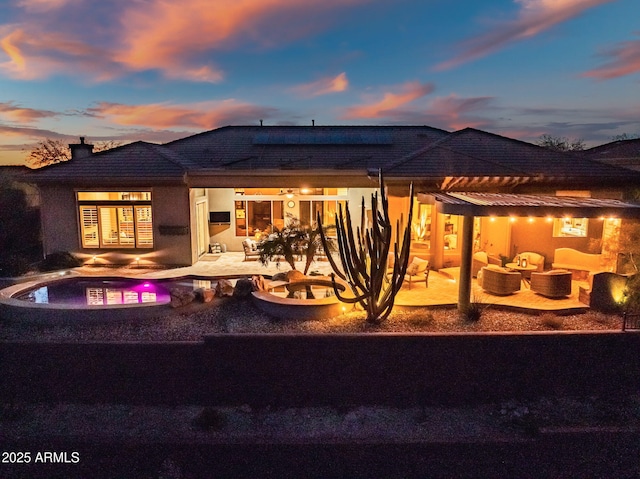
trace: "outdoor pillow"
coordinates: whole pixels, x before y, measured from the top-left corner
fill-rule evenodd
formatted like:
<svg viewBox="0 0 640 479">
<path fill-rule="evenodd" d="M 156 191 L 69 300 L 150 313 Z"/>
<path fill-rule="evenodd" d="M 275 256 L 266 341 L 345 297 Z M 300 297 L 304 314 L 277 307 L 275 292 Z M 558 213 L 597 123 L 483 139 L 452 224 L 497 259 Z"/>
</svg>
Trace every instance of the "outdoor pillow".
<svg viewBox="0 0 640 479">
<path fill-rule="evenodd" d="M 422 265 L 429 262 L 418 257 L 414 257 L 411 263 L 407 268 L 407 274 L 412 276 L 417 274 L 420 269 L 421 265 Z"/>
</svg>

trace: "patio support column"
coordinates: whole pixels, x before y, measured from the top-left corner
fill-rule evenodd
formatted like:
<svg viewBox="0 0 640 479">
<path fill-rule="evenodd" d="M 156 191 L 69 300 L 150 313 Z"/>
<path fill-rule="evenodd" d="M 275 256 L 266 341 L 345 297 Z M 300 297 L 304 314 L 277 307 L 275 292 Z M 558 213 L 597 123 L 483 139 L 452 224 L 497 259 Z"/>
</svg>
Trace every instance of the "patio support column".
<svg viewBox="0 0 640 479">
<path fill-rule="evenodd" d="M 473 239 L 474 216 L 470 215 L 464 215 L 462 227 L 461 258 L 459 283 L 458 300 L 458 308 L 459 312 L 463 312 L 467 310 L 470 305 L 471 289 L 471 271 L 472 261 Z"/>
</svg>

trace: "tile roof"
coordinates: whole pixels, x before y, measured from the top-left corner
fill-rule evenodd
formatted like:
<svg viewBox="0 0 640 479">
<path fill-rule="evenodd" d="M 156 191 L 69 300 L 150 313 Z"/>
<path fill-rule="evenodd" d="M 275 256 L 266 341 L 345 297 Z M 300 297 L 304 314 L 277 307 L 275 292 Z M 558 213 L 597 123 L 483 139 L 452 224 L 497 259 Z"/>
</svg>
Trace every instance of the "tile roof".
<svg viewBox="0 0 640 479">
<path fill-rule="evenodd" d="M 329 169 L 333 168 L 374 169 L 380 168 L 389 162 L 448 135 L 446 131 L 425 126 L 235 126 L 221 128 L 168 143 L 166 147 L 198 163 L 205 168 L 243 169 Z"/>
<path fill-rule="evenodd" d="M 426 126 L 228 126 L 190 136 L 164 145 L 137 142 L 37 170 L 27 176 L 35 182 L 99 183 L 103 184 L 181 182 L 190 175 L 202 184 L 225 176 L 230 182 L 236 174 L 257 178 L 260 173 L 279 175 L 327 175 L 359 175 L 381 169 L 389 181 L 403 182 L 409 179 L 432 181 L 433 188 L 454 189 L 504 187 L 533 182 L 551 184 L 565 183 L 598 185 L 640 182 L 640 176 L 627 170 L 595 161 L 582 154 L 572 154 L 554 151 L 531 144 L 470 128 L 451 133 Z"/>
<path fill-rule="evenodd" d="M 188 169 L 197 167 L 196 164 L 159 145 L 139 141 L 109 150 L 96 153 L 88 157 L 73 159 L 63 163 L 54 164 L 33 171 L 29 176 L 36 182 L 64 182 L 89 181 L 95 183 L 122 182 L 123 181 L 140 183 L 151 182 L 181 181 Z"/>
<path fill-rule="evenodd" d="M 585 154 L 590 158 L 610 165 L 614 165 L 623 167 L 637 171 L 640 171 L 640 139 L 630 139 L 617 141 L 598 146 L 585 151 Z"/>
<path fill-rule="evenodd" d="M 461 176 L 471 176 L 480 177 L 485 176 L 547 178 L 624 178 L 629 172 L 596 162 L 579 155 L 555 151 L 525 142 L 470 128 L 466 128 L 450 134 L 445 138 L 411 154 L 385 168 L 387 175 L 410 177 Z"/>
</svg>

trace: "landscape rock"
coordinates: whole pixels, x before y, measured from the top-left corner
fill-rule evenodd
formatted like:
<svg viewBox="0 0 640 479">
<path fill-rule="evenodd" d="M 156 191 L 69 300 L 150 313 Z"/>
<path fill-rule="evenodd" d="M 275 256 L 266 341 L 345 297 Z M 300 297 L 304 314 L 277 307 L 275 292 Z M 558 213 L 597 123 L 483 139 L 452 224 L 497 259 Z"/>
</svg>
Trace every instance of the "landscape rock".
<svg viewBox="0 0 640 479">
<path fill-rule="evenodd" d="M 307 277 L 301 272 L 296 270 L 292 270 L 286 273 L 286 279 L 288 282 L 292 282 L 304 280 Z"/>
<path fill-rule="evenodd" d="M 272 282 L 283 281 L 287 281 L 287 273 L 283 272 L 279 272 L 272 276 L 271 280 Z"/>
<path fill-rule="evenodd" d="M 217 283 L 215 291 L 217 297 L 232 297 L 234 290 L 233 286 L 229 280 L 224 279 L 220 279 Z"/>
<path fill-rule="evenodd" d="M 241 298 L 245 298 L 251 295 L 251 293 L 253 290 L 253 283 L 252 279 L 246 278 L 242 278 L 237 280 L 235 288 L 233 293 L 233 297 Z"/>
<path fill-rule="evenodd" d="M 170 291 L 170 296 L 171 300 L 170 303 L 171 307 L 176 308 L 184 306 L 194 301 L 196 296 L 194 292 L 178 288 L 175 288 Z"/>
<path fill-rule="evenodd" d="M 266 283 L 264 277 L 260 275 L 256 276 L 253 276 L 251 280 L 252 282 L 253 287 L 253 291 L 266 291 L 267 289 Z"/>
<path fill-rule="evenodd" d="M 215 291 L 209 288 L 199 288 L 195 290 L 196 298 L 202 302 L 205 303 L 209 303 L 214 299 L 215 295 Z"/>
</svg>

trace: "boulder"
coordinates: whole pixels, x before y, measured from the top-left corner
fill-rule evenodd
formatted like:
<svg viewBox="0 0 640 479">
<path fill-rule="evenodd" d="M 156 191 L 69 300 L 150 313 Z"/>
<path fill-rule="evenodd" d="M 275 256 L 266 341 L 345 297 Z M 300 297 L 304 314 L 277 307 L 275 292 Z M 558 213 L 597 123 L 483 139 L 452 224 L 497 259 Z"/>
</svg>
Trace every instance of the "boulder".
<svg viewBox="0 0 640 479">
<path fill-rule="evenodd" d="M 215 290 L 216 296 L 221 297 L 232 297 L 234 290 L 233 286 L 229 280 L 224 279 L 220 279 L 217 283 Z"/>
<path fill-rule="evenodd" d="M 252 282 L 253 287 L 253 291 L 266 291 L 267 289 L 266 283 L 264 277 L 260 275 L 256 276 L 252 276 L 251 280 Z"/>
<path fill-rule="evenodd" d="M 184 306 L 194 301 L 196 296 L 194 292 L 178 288 L 175 288 L 170 291 L 170 296 L 171 300 L 170 303 L 171 307 L 176 308 Z"/>
<path fill-rule="evenodd" d="M 209 288 L 200 288 L 196 289 L 194 293 L 195 293 L 197 299 L 204 303 L 208 303 L 212 301 L 214 299 L 215 295 L 215 291 Z"/>
<path fill-rule="evenodd" d="M 271 281 L 274 282 L 283 281 L 287 281 L 287 273 L 283 272 L 279 272 L 272 276 Z"/>
<path fill-rule="evenodd" d="M 251 295 L 251 293 L 253 290 L 253 283 L 252 279 L 246 278 L 242 278 L 237 280 L 235 288 L 233 293 L 233 297 L 241 298 L 245 298 Z"/>
<path fill-rule="evenodd" d="M 292 270 L 286 273 L 286 279 L 288 282 L 292 282 L 304 280 L 307 277 L 301 272 L 296 270 Z"/>
</svg>

